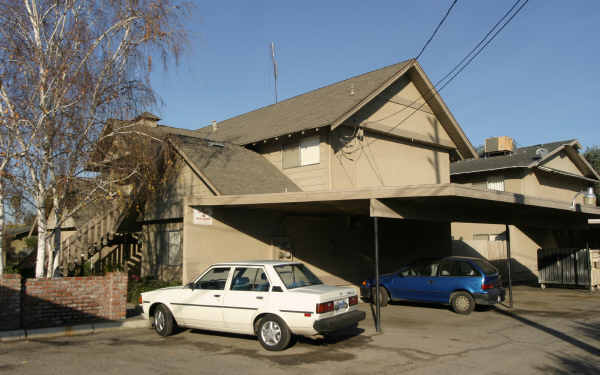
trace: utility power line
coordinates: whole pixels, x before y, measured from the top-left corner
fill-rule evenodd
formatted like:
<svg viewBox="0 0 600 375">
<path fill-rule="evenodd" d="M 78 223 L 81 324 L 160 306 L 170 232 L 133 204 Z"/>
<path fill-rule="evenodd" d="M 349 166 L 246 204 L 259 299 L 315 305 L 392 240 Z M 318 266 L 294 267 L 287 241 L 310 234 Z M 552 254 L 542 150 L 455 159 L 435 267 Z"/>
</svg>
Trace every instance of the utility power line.
<svg viewBox="0 0 600 375">
<path fill-rule="evenodd" d="M 406 121 L 422 108 L 426 104 L 451 82 L 480 54 L 515 17 L 522 10 L 529 0 L 521 1 L 523 0 L 517 0 L 513 5 L 475 46 L 454 68 L 441 79 L 437 81 L 433 88 L 429 90 L 428 96 L 421 105 L 416 108 L 407 116 L 389 130 L 392 131 L 398 127 Z M 416 99 L 404 108 L 385 117 L 385 119 L 400 113 L 416 104 L 421 99 Z M 367 146 L 377 141 L 376 139 L 367 144 Z M 437 88 L 445 79 L 446 81 L 443 85 Z M 521 4 L 516 10 L 514 10 L 520 2 Z M 508 18 L 503 24 L 502 22 L 508 17 Z"/>
<path fill-rule="evenodd" d="M 458 0 L 454 0 L 439 23 L 438 24 L 431 35 L 415 58 L 417 60 L 420 58 L 423 53 L 435 36 L 449 15 L 451 11 L 456 4 Z"/>
</svg>

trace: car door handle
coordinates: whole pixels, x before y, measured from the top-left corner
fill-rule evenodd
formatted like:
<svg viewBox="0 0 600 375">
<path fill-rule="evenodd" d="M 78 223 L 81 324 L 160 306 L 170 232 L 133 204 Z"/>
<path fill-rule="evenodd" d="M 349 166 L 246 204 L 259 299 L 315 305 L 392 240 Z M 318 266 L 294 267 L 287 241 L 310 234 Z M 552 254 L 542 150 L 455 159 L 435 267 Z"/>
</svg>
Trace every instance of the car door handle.
<svg viewBox="0 0 600 375">
<path fill-rule="evenodd" d="M 216 295 L 212 295 L 217 298 L 221 296 L 220 294 L 214 294 Z"/>
<path fill-rule="evenodd" d="M 428 280 L 429 285 L 430 284 L 433 284 L 433 280 Z"/>
<path fill-rule="evenodd" d="M 264 298 L 261 296 L 257 296 L 256 299 L 262 300 Z"/>
</svg>

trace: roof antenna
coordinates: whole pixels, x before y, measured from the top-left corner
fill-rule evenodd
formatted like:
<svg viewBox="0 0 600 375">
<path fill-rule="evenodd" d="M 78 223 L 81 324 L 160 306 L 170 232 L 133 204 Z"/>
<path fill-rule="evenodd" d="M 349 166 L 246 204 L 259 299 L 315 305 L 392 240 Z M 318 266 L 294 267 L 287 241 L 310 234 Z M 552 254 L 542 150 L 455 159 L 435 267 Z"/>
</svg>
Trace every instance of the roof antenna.
<svg viewBox="0 0 600 375">
<path fill-rule="evenodd" d="M 275 84 L 274 92 L 275 96 L 275 103 L 278 103 L 278 72 L 277 63 L 275 57 L 275 47 L 274 42 L 271 42 L 271 52 L 273 67 L 273 69 Z"/>
</svg>

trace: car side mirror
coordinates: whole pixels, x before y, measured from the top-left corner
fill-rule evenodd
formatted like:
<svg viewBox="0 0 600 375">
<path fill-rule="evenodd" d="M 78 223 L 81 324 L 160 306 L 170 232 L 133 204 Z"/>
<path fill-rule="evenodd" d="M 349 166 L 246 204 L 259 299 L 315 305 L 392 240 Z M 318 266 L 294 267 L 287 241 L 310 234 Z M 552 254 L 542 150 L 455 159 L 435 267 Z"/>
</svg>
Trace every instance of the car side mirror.
<svg viewBox="0 0 600 375">
<path fill-rule="evenodd" d="M 282 288 L 279 286 L 274 286 L 271 288 L 271 292 L 283 292 Z"/>
<path fill-rule="evenodd" d="M 189 283 L 185 286 L 193 290 L 195 289 L 195 284 L 192 282 Z"/>
</svg>

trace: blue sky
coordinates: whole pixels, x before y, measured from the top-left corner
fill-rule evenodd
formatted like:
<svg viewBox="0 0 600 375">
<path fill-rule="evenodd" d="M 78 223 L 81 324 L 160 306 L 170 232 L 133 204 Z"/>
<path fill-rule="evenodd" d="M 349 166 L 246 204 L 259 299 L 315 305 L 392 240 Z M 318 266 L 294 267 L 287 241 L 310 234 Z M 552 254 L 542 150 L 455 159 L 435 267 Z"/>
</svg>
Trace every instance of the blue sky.
<svg viewBox="0 0 600 375">
<path fill-rule="evenodd" d="M 194 129 L 273 103 L 273 80 L 269 46 L 271 41 L 275 42 L 279 71 L 279 100 L 413 57 L 417 54 L 450 4 L 450 0 L 346 1 L 222 1 L 198 2 L 189 23 L 190 45 L 179 67 L 153 73 L 152 84 L 164 103 L 157 111 L 162 123 L 184 128 Z M 520 13 L 470 66 L 442 91 L 441 95 L 475 147 L 483 143 L 488 136 L 511 135 L 520 146 L 576 138 L 585 146 L 600 145 L 600 132 L 596 118 L 600 88 L 600 26 L 600 1 L 531 0 Z M 433 83 L 442 77 L 468 52 L 512 4 L 514 0 L 459 0 L 446 22 L 419 61 Z"/>
</svg>

